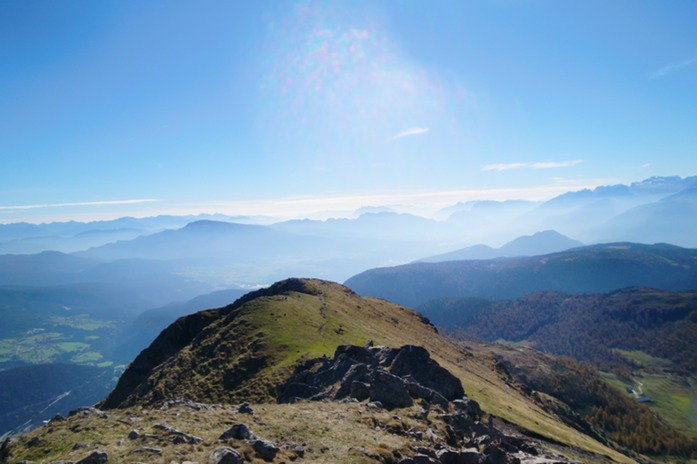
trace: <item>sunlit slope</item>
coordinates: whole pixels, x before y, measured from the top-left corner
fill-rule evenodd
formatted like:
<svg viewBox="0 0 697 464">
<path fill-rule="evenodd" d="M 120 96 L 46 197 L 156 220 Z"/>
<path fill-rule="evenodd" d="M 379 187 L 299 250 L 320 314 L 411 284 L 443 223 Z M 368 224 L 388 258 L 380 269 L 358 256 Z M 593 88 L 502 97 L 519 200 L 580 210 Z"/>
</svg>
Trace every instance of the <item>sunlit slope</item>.
<svg viewBox="0 0 697 464">
<path fill-rule="evenodd" d="M 496 371 L 493 358 L 488 355 L 466 351 L 438 335 L 437 331 L 415 311 L 382 300 L 361 298 L 343 286 L 319 280 L 290 279 L 244 297 L 228 307 L 199 313 L 180 319 L 162 333 L 155 342 L 136 359 L 125 373 L 116 389 L 103 404 L 105 408 L 157 404 L 169 398 L 180 397 L 206 402 L 233 403 L 244 400 L 273 401 L 276 386 L 288 377 L 295 362 L 304 357 L 331 356 L 338 345 L 374 343 L 398 347 L 407 344 L 425 346 L 436 361 L 460 378 L 467 394 L 479 402 L 486 411 L 547 437 L 626 462 L 631 460 L 554 419 L 505 383 Z"/>
</svg>

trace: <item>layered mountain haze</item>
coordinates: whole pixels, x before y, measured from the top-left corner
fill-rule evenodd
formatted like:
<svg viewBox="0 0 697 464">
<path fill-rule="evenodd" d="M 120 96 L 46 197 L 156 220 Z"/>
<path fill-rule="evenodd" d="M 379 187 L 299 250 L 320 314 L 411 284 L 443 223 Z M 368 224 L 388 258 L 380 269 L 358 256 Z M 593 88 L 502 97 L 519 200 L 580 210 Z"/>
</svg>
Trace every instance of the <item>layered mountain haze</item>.
<svg viewBox="0 0 697 464">
<path fill-rule="evenodd" d="M 546 402 L 532 396 L 533 388 L 509 369 L 504 373 L 500 356 L 516 357 L 467 338 L 467 347 L 440 337 L 432 326 L 406 306 L 418 309 L 449 330 L 467 314 L 490 314 L 494 321 L 517 319 L 496 311 L 501 300 L 548 301 L 537 313 L 525 315 L 523 323 L 558 316 L 571 306 L 603 311 L 613 303 L 595 294 L 616 291 L 643 302 L 658 290 L 687 292 L 697 290 L 697 250 L 653 240 L 665 237 L 678 244 L 693 243 L 694 178 L 674 177 L 568 193 L 548 201 L 482 201 L 459 203 L 427 219 L 389 205 L 360 209 L 353 218 L 285 220 L 223 216 L 171 216 L 86 223 L 20 224 L 0 227 L 0 243 L 16 253 L 0 255 L 0 370 L 8 379 L 32 378 L 35 388 L 26 397 L 14 390 L 0 396 L 9 405 L 0 434 L 31 428 L 78 404 L 93 403 L 121 377 L 118 387 L 104 400 L 104 407 L 151 408 L 158 411 L 170 403 L 179 413 L 188 403 L 219 404 L 222 412 L 245 400 L 270 405 L 282 397 L 333 400 L 310 411 L 322 411 L 330 430 L 346 429 L 328 416 L 341 413 L 335 400 L 378 398 L 377 377 L 402 390 L 396 404 L 415 409 L 425 400 L 439 405 L 443 414 L 456 414 L 459 402 L 415 379 L 418 371 L 403 372 L 389 361 L 404 346 L 411 346 L 461 381 L 466 396 L 498 419 L 497 450 L 505 443 L 503 422 L 523 435 L 544 437 L 544 453 L 554 448 L 580 460 L 595 461 L 599 453 L 620 462 L 633 452 L 689 455 L 691 433 L 690 316 L 663 326 L 660 337 L 646 330 L 643 311 L 628 318 L 638 325 L 628 345 L 610 345 L 600 338 L 574 344 L 578 353 L 603 353 L 609 361 L 599 374 L 550 358 L 555 370 L 584 373 L 590 385 L 606 381 L 625 400 L 624 383 L 639 393 L 643 384 L 652 401 L 647 408 L 663 425 L 653 424 L 643 410 L 627 410 L 640 434 L 613 432 L 603 426 L 600 411 L 575 422 L 574 398 L 562 395 Z M 507 338 L 500 333 L 480 338 L 528 345 L 569 356 L 577 353 L 548 349 L 553 336 Z M 437 438 L 422 446 L 434 452 L 433 443 L 466 445 L 462 437 L 439 433 L 459 426 L 461 435 L 473 425 L 457 425 L 437 419 Z M 416 451 L 400 442 L 387 455 L 364 444 L 374 455 L 365 462 L 390 461 Z M 268 421 L 304 414 L 301 403 L 277 408 Z M 663 451 L 643 437 L 652 426 L 672 445 Z M 53 389 L 54 365 L 64 365 L 71 383 Z M 646 244 L 622 241 L 582 246 L 607 237 L 641 236 Z M 683 296 L 663 299 L 665 315 L 681 308 Z M 394 444 L 393 426 L 380 427 L 379 440 Z M 426 431 L 420 418 L 396 428 Z M 608 408 L 616 404 L 604 387 L 596 390 Z M 353 372 L 350 383 L 334 376 L 345 368 Z M 540 334 L 552 333 L 560 327 L 539 325 Z M 639 294 L 624 288 L 633 286 L 654 288 Z M 538 291 L 567 294 L 540 299 Z M 345 280 L 352 291 L 326 280 Z M 566 326 L 565 331 L 581 336 L 587 332 Z M 40 250 L 55 239 L 57 251 Z M 290 275 L 322 278 L 284 280 Z M 377 366 L 391 376 L 360 365 Z M 553 378 L 534 385 L 554 385 Z M 357 419 L 360 410 L 347 410 Z"/>
<path fill-rule="evenodd" d="M 578 247 L 584 244 L 565 236 L 555 231 L 546 231 L 538 232 L 530 236 L 525 236 L 519 237 L 505 244 L 499 248 L 494 248 L 481 244 L 468 247 L 439 255 L 418 260 L 420 262 L 433 262 L 454 261 L 476 259 L 491 259 L 501 257 L 533 256 L 546 254 Z"/>
</svg>

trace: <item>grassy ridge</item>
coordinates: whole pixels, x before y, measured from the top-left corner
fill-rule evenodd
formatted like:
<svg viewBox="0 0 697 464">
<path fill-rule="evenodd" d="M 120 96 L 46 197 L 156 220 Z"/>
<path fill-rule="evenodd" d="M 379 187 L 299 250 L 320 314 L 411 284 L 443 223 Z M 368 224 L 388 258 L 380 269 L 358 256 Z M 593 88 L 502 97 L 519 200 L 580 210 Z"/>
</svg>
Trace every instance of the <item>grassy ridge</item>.
<svg viewBox="0 0 697 464">
<path fill-rule="evenodd" d="M 162 368 L 152 368 L 146 381 L 137 388 L 132 385 L 130 403 L 136 405 L 155 405 L 166 398 L 181 397 L 207 402 L 227 403 L 245 400 L 273 401 L 274 387 L 288 376 L 294 363 L 301 358 L 332 355 L 338 345 L 351 344 L 364 345 L 367 341 L 392 346 L 410 344 L 424 346 L 435 360 L 460 378 L 467 394 L 479 402 L 489 412 L 556 441 L 569 444 L 602 455 L 606 455 L 619 462 L 631 462 L 631 459 L 566 425 L 530 401 L 525 395 L 509 387 L 496 371 L 496 361 L 489 355 L 465 349 L 443 338 L 415 311 L 394 305 L 383 300 L 361 298 L 343 286 L 315 280 L 303 280 L 278 293 L 260 295 L 228 310 L 221 309 L 213 322 L 209 323 L 182 349 L 166 361 Z M 168 342 L 160 339 L 163 350 Z"/>
</svg>

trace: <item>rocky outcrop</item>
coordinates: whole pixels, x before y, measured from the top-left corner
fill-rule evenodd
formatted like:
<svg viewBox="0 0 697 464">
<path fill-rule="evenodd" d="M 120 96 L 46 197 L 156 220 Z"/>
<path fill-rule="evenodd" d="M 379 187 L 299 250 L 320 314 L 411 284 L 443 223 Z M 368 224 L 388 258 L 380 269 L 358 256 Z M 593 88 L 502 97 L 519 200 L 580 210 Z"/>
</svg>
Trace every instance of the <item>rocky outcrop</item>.
<svg viewBox="0 0 697 464">
<path fill-rule="evenodd" d="M 289 380 L 277 388 L 277 398 L 280 403 L 293 402 L 299 399 L 329 399 L 338 400 L 349 398 L 379 402 L 386 408 L 410 407 L 416 398 L 446 407 L 449 401 L 464 398 L 464 390 L 460 381 L 431 358 L 427 350 L 419 346 L 407 345 L 397 349 L 380 346 L 369 346 L 363 347 L 346 345 L 337 347 L 333 358 L 320 358 L 312 359 L 299 366 Z"/>
<path fill-rule="evenodd" d="M 478 403 L 466 396 L 460 381 L 431 358 L 427 350 L 421 347 L 408 345 L 397 349 L 371 345 L 363 347 L 348 345 L 338 347 L 332 359 L 326 357 L 309 360 L 300 365 L 286 383 L 277 388 L 277 398 L 280 403 L 302 400 L 369 401 L 368 408 L 384 407 L 390 409 L 410 407 L 417 401 L 428 410 L 431 406 L 445 426 L 445 435 L 438 439 L 434 437 L 432 449 L 420 449 L 417 454 L 401 459 L 398 464 L 505 464 L 569 462 L 560 457 L 540 455 L 536 446 L 529 440 L 507 435 L 489 423 L 482 422 L 483 413 Z M 394 433 L 409 435 L 410 432 L 395 429 Z"/>
</svg>

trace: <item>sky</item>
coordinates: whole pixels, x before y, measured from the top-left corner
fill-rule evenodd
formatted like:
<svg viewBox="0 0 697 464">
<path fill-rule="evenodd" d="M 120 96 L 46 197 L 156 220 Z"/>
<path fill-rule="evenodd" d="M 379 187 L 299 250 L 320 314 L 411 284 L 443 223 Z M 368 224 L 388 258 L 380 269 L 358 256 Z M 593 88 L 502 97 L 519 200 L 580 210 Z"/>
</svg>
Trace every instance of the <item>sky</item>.
<svg viewBox="0 0 697 464">
<path fill-rule="evenodd" d="M 126 215 L 217 213 L 249 215 L 299 216 L 382 205 L 410 206 L 426 211 L 473 199 L 545 199 L 570 190 L 637 181 L 653 176 L 697 175 L 697 1 L 597 0 L 316 1 L 4 0 L 0 2 L 0 222 L 108 219 Z"/>
</svg>

